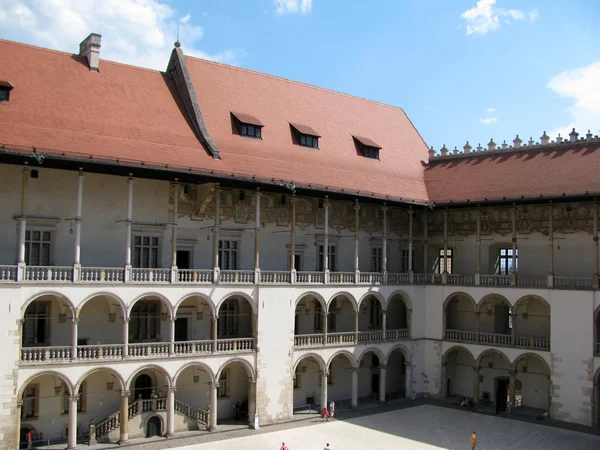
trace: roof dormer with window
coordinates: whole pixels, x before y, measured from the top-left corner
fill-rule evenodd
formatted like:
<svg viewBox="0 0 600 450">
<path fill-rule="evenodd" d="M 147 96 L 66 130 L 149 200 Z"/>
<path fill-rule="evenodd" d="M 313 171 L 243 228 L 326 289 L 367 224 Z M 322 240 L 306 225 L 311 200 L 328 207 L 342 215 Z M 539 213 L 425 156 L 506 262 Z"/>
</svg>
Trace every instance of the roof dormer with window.
<svg viewBox="0 0 600 450">
<path fill-rule="evenodd" d="M 353 136 L 354 140 L 359 152 L 362 156 L 366 158 L 375 159 L 379 160 L 379 152 L 381 148 L 377 143 L 368 138 L 356 136 Z"/>
<path fill-rule="evenodd" d="M 318 149 L 318 140 L 320 136 L 315 130 L 308 126 L 299 124 L 290 124 L 297 144 L 301 146 L 313 148 Z"/>
<path fill-rule="evenodd" d="M 6 81 L 0 80 L 0 103 L 8 103 L 9 101 L 10 95 L 10 91 L 15 87 L 8 81 Z"/>
<path fill-rule="evenodd" d="M 232 119 L 237 129 L 239 135 L 246 137 L 256 138 L 260 139 L 262 135 L 262 129 L 264 126 L 257 118 L 249 114 L 233 112 L 231 112 Z"/>
</svg>

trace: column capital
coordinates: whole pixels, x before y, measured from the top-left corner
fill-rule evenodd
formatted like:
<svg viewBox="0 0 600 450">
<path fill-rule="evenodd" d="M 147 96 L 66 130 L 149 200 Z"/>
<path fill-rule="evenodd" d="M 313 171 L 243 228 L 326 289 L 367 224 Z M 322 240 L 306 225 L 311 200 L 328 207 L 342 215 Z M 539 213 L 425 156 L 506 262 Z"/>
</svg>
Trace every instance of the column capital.
<svg viewBox="0 0 600 450">
<path fill-rule="evenodd" d="M 414 214 L 414 210 L 412 209 L 412 205 L 407 212 L 410 215 L 408 216 L 412 216 Z"/>
<path fill-rule="evenodd" d="M 165 388 L 167 389 L 166 390 L 167 394 L 171 393 L 175 393 L 177 389 L 177 387 L 175 386 L 169 386 Z"/>
<path fill-rule="evenodd" d="M 127 182 L 130 186 L 131 185 L 134 183 L 134 179 L 132 175 L 133 174 L 129 174 L 129 176 Z"/>
<path fill-rule="evenodd" d="M 473 366 L 474 373 L 475 371 L 478 374 L 480 372 L 481 368 L 480 366 Z"/>
<path fill-rule="evenodd" d="M 215 390 L 219 388 L 219 383 L 218 381 L 216 382 L 211 382 L 209 383 L 210 387 L 210 388 Z"/>
<path fill-rule="evenodd" d="M 358 199 L 356 199 L 354 204 L 353 209 L 356 211 L 360 210 L 360 205 Z"/>
<path fill-rule="evenodd" d="M 359 368 L 355 367 L 351 367 L 350 369 L 351 373 L 357 373 L 359 372 Z"/>
<path fill-rule="evenodd" d="M 68 397 L 69 401 L 73 402 L 74 400 L 75 402 L 79 400 L 79 395 L 69 395 Z"/>
<path fill-rule="evenodd" d="M 21 408 L 22 407 L 24 403 L 23 400 L 19 400 L 18 402 L 17 400 L 17 408 Z"/>
<path fill-rule="evenodd" d="M 379 366 L 378 366 L 380 370 L 386 370 L 387 366 L 384 364 L 379 364 Z"/>
<path fill-rule="evenodd" d="M 290 201 L 291 203 L 295 203 L 297 202 L 297 198 L 295 193 L 292 193 L 291 197 L 290 195 Z"/>
<path fill-rule="evenodd" d="M 262 193 L 258 187 L 255 192 L 254 190 L 254 196 L 259 197 L 263 194 Z"/>
<path fill-rule="evenodd" d="M 123 397 L 124 397 L 128 398 L 130 395 L 130 391 L 128 390 L 121 390 L 120 392 L 120 396 Z"/>
<path fill-rule="evenodd" d="M 85 176 L 82 170 L 80 169 L 76 178 L 80 181 L 82 181 L 85 177 Z"/>
<path fill-rule="evenodd" d="M 72 318 L 72 321 L 74 325 L 78 325 L 80 321 L 80 318 L 79 317 L 76 317 Z"/>
<path fill-rule="evenodd" d="M 387 205 L 383 205 L 382 208 L 382 210 L 384 213 L 388 211 L 389 207 Z"/>
</svg>

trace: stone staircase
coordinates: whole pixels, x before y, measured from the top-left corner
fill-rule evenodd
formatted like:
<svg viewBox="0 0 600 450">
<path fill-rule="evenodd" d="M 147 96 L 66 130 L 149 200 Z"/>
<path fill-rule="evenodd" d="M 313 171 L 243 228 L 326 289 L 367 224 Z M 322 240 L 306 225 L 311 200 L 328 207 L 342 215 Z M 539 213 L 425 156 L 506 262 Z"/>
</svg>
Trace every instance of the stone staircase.
<svg viewBox="0 0 600 450">
<path fill-rule="evenodd" d="M 142 413 L 165 412 L 167 403 L 166 398 L 159 398 L 155 399 L 139 399 L 130 404 L 128 408 L 128 421 Z M 196 423 L 199 429 L 203 426 L 208 428 L 209 420 L 209 412 L 193 406 L 176 399 L 174 407 L 175 414 L 186 417 Z M 106 440 L 111 432 L 115 430 L 119 430 L 121 422 L 120 411 L 117 411 L 95 425 L 96 440 Z"/>
</svg>

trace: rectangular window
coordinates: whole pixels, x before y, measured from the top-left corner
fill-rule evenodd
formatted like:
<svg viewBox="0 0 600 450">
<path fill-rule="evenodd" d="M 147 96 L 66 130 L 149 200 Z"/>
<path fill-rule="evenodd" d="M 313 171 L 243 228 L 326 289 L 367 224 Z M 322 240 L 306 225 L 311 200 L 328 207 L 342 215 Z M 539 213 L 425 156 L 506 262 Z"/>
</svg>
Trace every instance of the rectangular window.
<svg viewBox="0 0 600 450">
<path fill-rule="evenodd" d="M 337 247 L 334 245 L 330 245 L 328 255 L 328 267 L 329 271 L 337 271 Z M 319 245 L 318 250 L 317 271 L 324 271 L 323 263 L 323 259 L 324 245 Z"/>
<path fill-rule="evenodd" d="M 300 145 L 302 146 L 314 148 L 318 148 L 318 137 L 305 134 L 300 134 Z"/>
<path fill-rule="evenodd" d="M 379 159 L 379 149 L 374 147 L 364 146 L 363 149 L 363 156 L 367 158 L 374 159 Z"/>
<path fill-rule="evenodd" d="M 37 391 L 37 386 L 30 386 L 25 389 L 23 397 L 22 418 L 30 418 L 37 417 L 37 404 L 38 400 Z"/>
<path fill-rule="evenodd" d="M 228 397 L 229 395 L 228 388 L 229 390 L 229 375 L 227 370 L 224 370 L 221 374 L 219 379 L 218 394 L 217 392 L 218 397 Z"/>
<path fill-rule="evenodd" d="M 448 274 L 454 273 L 453 272 L 453 253 L 452 249 L 447 249 L 446 257 L 446 270 Z M 438 273 L 443 273 L 444 271 L 444 249 L 440 249 L 439 254 Z"/>
<path fill-rule="evenodd" d="M 499 251 L 499 265 L 498 269 L 500 275 L 509 275 L 514 272 L 514 273 L 518 273 L 518 249 L 516 249 L 514 254 L 515 258 L 515 266 L 513 271 L 513 248 L 501 248 Z"/>
<path fill-rule="evenodd" d="M 370 328 L 375 329 L 380 329 L 382 325 L 381 324 L 382 315 L 381 312 L 381 305 L 378 299 L 372 297 L 370 300 L 369 311 L 370 309 Z"/>
<path fill-rule="evenodd" d="M 50 308 L 50 302 L 34 302 L 27 308 L 24 319 L 22 340 L 24 346 L 32 346 L 49 345 Z"/>
<path fill-rule="evenodd" d="M 134 236 L 133 261 L 133 267 L 140 268 L 158 268 L 158 256 L 159 238 L 150 236 L 138 236 Z"/>
<path fill-rule="evenodd" d="M 36 266 L 50 266 L 50 260 L 51 236 L 51 231 L 26 230 L 25 235 L 25 261 L 27 265 Z"/>
<path fill-rule="evenodd" d="M 400 272 L 403 273 L 408 273 L 409 271 L 409 250 L 407 249 L 401 249 L 401 265 Z M 412 265 L 413 271 L 415 267 L 414 262 L 414 258 L 415 254 L 413 249 L 412 256 Z"/>
<path fill-rule="evenodd" d="M 259 138 L 261 137 L 261 127 L 254 125 L 243 123 L 241 123 L 240 135 L 245 136 Z"/>
<path fill-rule="evenodd" d="M 220 269 L 225 270 L 238 270 L 238 241 L 219 240 L 219 263 Z"/>
<path fill-rule="evenodd" d="M 323 312 L 322 308 L 320 304 L 316 304 L 315 306 L 314 323 L 314 332 L 316 333 L 323 332 Z"/>
<path fill-rule="evenodd" d="M 383 263 L 382 262 L 382 248 L 380 247 L 373 247 L 371 250 L 371 272 L 381 272 L 382 270 Z"/>
<path fill-rule="evenodd" d="M 219 337 L 230 337 L 228 338 L 236 337 L 238 334 L 239 323 L 238 304 L 235 299 L 229 299 L 224 302 L 220 309 L 218 320 L 218 333 Z"/>
<path fill-rule="evenodd" d="M 159 301 L 146 301 L 142 300 L 137 302 L 134 306 L 132 311 L 130 325 L 130 339 L 133 341 L 139 341 L 147 339 L 156 339 L 159 333 L 158 331 L 160 326 L 160 314 L 161 310 Z"/>
</svg>

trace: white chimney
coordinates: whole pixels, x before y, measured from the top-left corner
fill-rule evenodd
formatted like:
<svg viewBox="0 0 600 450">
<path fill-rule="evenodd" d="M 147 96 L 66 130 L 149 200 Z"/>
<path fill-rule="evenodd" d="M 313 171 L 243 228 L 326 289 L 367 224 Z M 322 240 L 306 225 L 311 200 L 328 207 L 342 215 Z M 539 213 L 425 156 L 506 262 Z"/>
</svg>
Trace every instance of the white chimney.
<svg viewBox="0 0 600 450">
<path fill-rule="evenodd" d="M 80 43 L 80 47 L 79 56 L 86 56 L 90 70 L 91 71 L 98 71 L 99 65 L 99 55 L 101 44 L 101 35 L 92 32 L 89 36 Z"/>
</svg>

